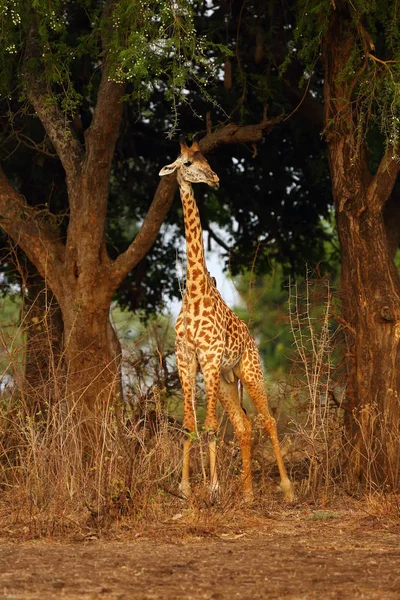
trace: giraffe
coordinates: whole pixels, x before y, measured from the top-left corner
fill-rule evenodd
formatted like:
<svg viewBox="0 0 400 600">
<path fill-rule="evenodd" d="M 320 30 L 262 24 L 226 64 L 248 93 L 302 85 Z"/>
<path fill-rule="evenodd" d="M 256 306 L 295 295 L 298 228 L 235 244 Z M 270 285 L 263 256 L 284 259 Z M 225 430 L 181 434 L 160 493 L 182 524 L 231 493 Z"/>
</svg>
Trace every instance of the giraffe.
<svg viewBox="0 0 400 600">
<path fill-rule="evenodd" d="M 240 404 L 238 390 L 240 380 L 258 411 L 265 429 L 270 437 L 280 474 L 282 490 L 287 502 L 294 499 L 293 489 L 284 465 L 279 444 L 275 419 L 269 413 L 268 404 L 260 355 L 247 326 L 225 303 L 215 285 L 215 280 L 210 277 L 206 266 L 202 231 L 199 213 L 191 184 L 201 182 L 217 189 L 219 180 L 200 151 L 199 143 L 195 140 L 189 148 L 182 137 L 180 143 L 180 154 L 174 162 L 162 168 L 159 175 L 163 176 L 176 172 L 183 207 L 187 256 L 186 289 L 181 308 L 175 327 L 176 341 L 175 345 L 177 365 L 184 396 L 184 428 L 189 434 L 183 445 L 183 463 L 180 490 L 187 499 L 191 496 L 190 475 L 190 448 L 196 427 L 195 414 L 195 382 L 199 367 L 204 377 L 207 398 L 204 428 L 208 433 L 211 496 L 215 496 L 219 489 L 216 461 L 217 404 L 218 398 L 226 411 L 235 431 L 241 449 L 243 494 L 245 502 L 251 502 L 253 498 L 251 467 L 251 424 Z"/>
</svg>

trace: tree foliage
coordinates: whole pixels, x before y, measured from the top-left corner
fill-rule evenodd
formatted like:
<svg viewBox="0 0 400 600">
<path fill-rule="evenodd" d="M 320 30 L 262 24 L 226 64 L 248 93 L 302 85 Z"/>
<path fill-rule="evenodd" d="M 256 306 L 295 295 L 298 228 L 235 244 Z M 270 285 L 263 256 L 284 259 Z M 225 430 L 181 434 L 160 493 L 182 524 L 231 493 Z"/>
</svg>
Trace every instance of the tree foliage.
<svg viewBox="0 0 400 600">
<path fill-rule="evenodd" d="M 296 90 L 296 77 L 288 86 L 279 79 L 278 67 L 285 54 L 291 31 L 281 26 L 288 18 L 277 3 L 248 2 L 244 11 L 240 2 L 233 2 L 229 9 L 223 5 L 211 6 L 203 2 L 155 3 L 125 2 L 111 4 L 110 15 L 104 12 L 105 3 L 76 2 L 58 3 L 36 3 L 29 5 L 41 30 L 44 57 L 30 60 L 31 68 L 39 65 L 46 81 L 46 98 L 64 109 L 65 121 L 83 143 L 84 133 L 91 124 L 100 82 L 100 62 L 105 38 L 112 49 L 108 56 L 110 70 L 119 81 L 125 81 L 124 109 L 121 129 L 113 161 L 106 236 L 108 251 L 113 257 L 126 250 L 144 218 L 156 188 L 160 164 L 176 159 L 177 143 L 166 139 L 177 125 L 178 110 L 180 131 L 206 133 L 205 115 L 209 112 L 209 125 L 219 128 L 227 120 L 227 114 L 244 125 L 261 121 L 268 101 L 268 115 L 287 113 L 298 103 L 297 98 L 288 98 L 287 89 Z M 307 118 L 316 114 L 315 105 L 306 118 L 297 113 L 270 132 L 265 142 L 257 147 L 243 143 L 229 149 L 221 148 L 210 160 L 224 183 L 218 196 L 204 189 L 197 192 L 203 226 L 212 244 L 221 242 L 226 252 L 226 264 L 234 274 L 249 266 L 257 253 L 256 270 L 261 273 L 267 270 L 272 259 L 284 263 L 286 272 L 302 272 L 304 261 L 315 263 L 323 252 L 325 234 L 319 216 L 326 215 L 330 201 L 330 184 L 324 146 L 321 142 L 319 126 L 311 126 Z M 31 22 L 17 1 L 13 11 L 22 15 L 20 23 L 13 24 L 10 8 L 4 9 L 3 34 L 11 32 L 15 40 L 16 55 L 8 52 L 9 42 L 3 44 L 1 58 L 8 66 L 7 98 L 3 104 L 3 156 L 8 175 L 24 183 L 24 194 L 30 202 L 50 209 L 62 234 L 66 233 L 69 220 L 67 196 L 63 181 L 63 169 L 53 151 L 48 137 L 29 108 L 21 76 L 17 77 L 18 62 L 26 53 L 26 40 Z M 128 276 L 117 293 L 122 305 L 154 311 L 168 297 L 180 294 L 175 272 L 178 237 L 183 250 L 183 225 L 180 204 L 176 198 L 173 210 L 168 214 L 163 235 L 159 237 L 150 253 Z M 221 76 L 224 60 L 231 70 L 231 83 Z M 229 235 L 225 242 L 215 235 L 215 223 Z M 321 97 L 321 79 L 313 78 L 313 88 L 317 97 Z M 35 190 L 36 201 L 28 190 L 28 182 Z M 135 70 L 128 73 L 127 64 Z"/>
<path fill-rule="evenodd" d="M 40 51 L 30 56 L 24 68 L 36 77 L 39 70 L 48 90 L 48 102 L 58 102 L 68 120 L 81 111 L 82 103 L 93 101 L 96 94 L 96 62 L 107 54 L 109 79 L 118 83 L 129 83 L 128 97 L 139 104 L 147 104 L 154 90 L 162 91 L 173 115 L 172 134 L 178 124 L 178 104 L 187 103 L 186 91 L 193 83 L 207 101 L 214 101 L 206 89 L 228 50 L 221 44 L 217 44 L 197 32 L 194 21 L 198 3 L 187 0 L 172 3 L 168 0 L 153 2 L 122 0 L 118 2 L 75 0 L 71 2 L 40 0 L 3 0 L 0 4 L 1 25 L 0 36 L 1 49 L 0 56 L 1 71 L 0 92 L 11 100 L 24 94 L 23 80 L 15 81 L 21 57 L 26 51 L 26 41 L 34 27 L 36 32 L 35 44 Z"/>
<path fill-rule="evenodd" d="M 358 154 L 367 134 L 375 129 L 380 132 L 385 144 L 393 148 L 394 156 L 398 156 L 400 125 L 400 31 L 399 8 L 396 2 L 389 1 L 341 0 L 337 4 L 329 0 L 314 0 L 310 2 L 301 0 L 296 3 L 296 26 L 294 31 L 291 55 L 287 57 L 286 65 L 290 58 L 300 60 L 308 77 L 312 74 L 332 18 L 336 11 L 347 8 L 346 29 L 354 33 L 354 41 L 347 61 L 340 74 L 342 80 L 352 82 L 350 91 L 353 105 L 353 117 L 357 123 L 354 141 L 354 156 Z"/>
</svg>

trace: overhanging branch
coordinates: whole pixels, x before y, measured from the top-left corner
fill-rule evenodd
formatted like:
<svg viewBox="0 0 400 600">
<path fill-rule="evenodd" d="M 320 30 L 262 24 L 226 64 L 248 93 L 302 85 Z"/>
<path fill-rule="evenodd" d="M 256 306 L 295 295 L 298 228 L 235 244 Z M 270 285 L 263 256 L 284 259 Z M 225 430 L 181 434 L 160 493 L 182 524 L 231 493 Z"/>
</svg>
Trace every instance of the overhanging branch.
<svg viewBox="0 0 400 600">
<path fill-rule="evenodd" d="M 239 126 L 231 123 L 212 133 L 207 134 L 199 143 L 201 151 L 204 155 L 222 145 L 231 144 L 241 144 L 261 142 L 266 135 L 268 135 L 275 125 L 282 121 L 284 115 L 269 119 L 265 115 L 262 121 L 258 124 L 243 126 Z"/>
</svg>

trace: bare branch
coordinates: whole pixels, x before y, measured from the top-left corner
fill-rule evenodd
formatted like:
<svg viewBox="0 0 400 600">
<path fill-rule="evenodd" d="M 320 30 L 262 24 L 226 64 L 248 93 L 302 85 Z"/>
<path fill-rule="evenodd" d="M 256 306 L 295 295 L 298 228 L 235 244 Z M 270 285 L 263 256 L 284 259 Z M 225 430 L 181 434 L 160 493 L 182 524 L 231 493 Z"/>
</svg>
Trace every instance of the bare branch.
<svg viewBox="0 0 400 600">
<path fill-rule="evenodd" d="M 380 59 L 377 57 L 376 57 L 370 53 L 369 54 L 368 52 L 367 57 L 373 61 L 383 65 L 389 68 L 388 65 L 391 64 L 397 64 L 398 61 L 394 60 L 389 60 L 385 61 Z"/>
<path fill-rule="evenodd" d="M 322 131 L 324 120 L 323 107 L 321 103 L 308 92 L 311 80 L 310 76 L 305 90 L 299 85 L 304 75 L 304 67 L 292 57 L 291 61 L 285 68 L 282 78 L 282 88 L 286 96 L 293 108 L 291 115 L 295 112 L 299 112 L 301 115 L 314 130 Z M 283 31 L 274 38 L 272 52 L 276 62 L 277 67 L 281 68 L 287 56 L 287 41 Z M 286 116 L 285 120 L 289 119 Z"/>
<path fill-rule="evenodd" d="M 25 135 L 20 132 L 16 131 L 15 136 L 19 143 L 22 143 L 26 147 L 44 155 L 53 158 L 57 158 L 58 156 L 56 153 L 46 150 L 46 136 L 40 144 L 37 143 L 28 136 Z"/>
<path fill-rule="evenodd" d="M 207 231 L 209 235 L 208 244 L 209 249 L 211 249 L 210 244 L 210 240 L 212 239 L 221 247 L 228 253 L 230 253 L 231 249 L 215 232 L 211 226 L 209 221 L 205 215 L 204 204 L 203 202 L 198 203 L 198 207 L 203 231 Z"/>
<path fill-rule="evenodd" d="M 176 175 L 172 174 L 162 178 L 158 186 L 151 205 L 138 234 L 125 252 L 119 255 L 112 265 L 112 276 L 115 287 L 119 284 L 128 273 L 132 270 L 151 248 L 155 241 L 161 226 L 171 206 L 177 188 Z M 265 114 L 263 119 L 260 123 L 241 127 L 232 123 L 227 125 L 212 133 L 208 133 L 199 143 L 202 153 L 206 154 L 222 145 L 229 144 L 240 144 L 260 142 L 272 129 L 278 123 L 282 120 L 283 115 L 269 120 Z"/>
<path fill-rule="evenodd" d="M 230 252 L 231 250 L 227 244 L 217 235 L 211 227 L 208 221 L 205 229 L 208 233 L 211 239 L 212 239 L 227 252 Z"/>
</svg>

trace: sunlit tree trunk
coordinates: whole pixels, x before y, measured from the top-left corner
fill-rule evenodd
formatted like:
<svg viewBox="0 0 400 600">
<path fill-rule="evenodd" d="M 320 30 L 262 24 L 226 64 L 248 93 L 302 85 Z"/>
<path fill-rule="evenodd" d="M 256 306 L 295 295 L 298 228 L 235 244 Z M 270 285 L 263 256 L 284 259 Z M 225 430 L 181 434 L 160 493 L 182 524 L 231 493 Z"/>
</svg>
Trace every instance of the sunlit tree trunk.
<svg viewBox="0 0 400 600">
<path fill-rule="evenodd" d="M 341 289 L 343 328 L 346 341 L 347 389 L 348 403 L 352 409 L 347 415 L 348 435 L 347 453 L 350 471 L 358 480 L 371 485 L 386 485 L 397 488 L 400 483 L 399 469 L 400 449 L 399 403 L 400 399 L 400 278 L 394 262 L 393 240 L 388 238 L 384 220 L 384 208 L 392 193 L 399 169 L 398 161 L 392 159 L 393 149 L 388 147 L 375 174 L 370 172 L 366 141 L 357 144 L 357 108 L 352 101 L 352 92 L 357 81 L 342 76 L 354 45 L 354 33 L 348 18 L 335 11 L 326 38 L 323 58 L 325 69 L 325 119 L 330 165 L 341 250 Z"/>
</svg>

